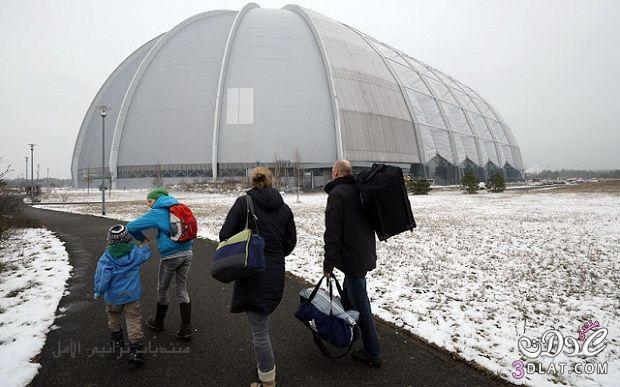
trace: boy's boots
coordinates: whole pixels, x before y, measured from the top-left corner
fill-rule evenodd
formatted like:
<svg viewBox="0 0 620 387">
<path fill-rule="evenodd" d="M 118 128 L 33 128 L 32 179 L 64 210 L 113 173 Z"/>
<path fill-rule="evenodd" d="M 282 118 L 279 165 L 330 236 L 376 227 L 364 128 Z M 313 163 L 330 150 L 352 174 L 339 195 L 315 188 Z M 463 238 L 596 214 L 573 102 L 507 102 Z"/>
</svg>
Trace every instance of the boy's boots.
<svg viewBox="0 0 620 387">
<path fill-rule="evenodd" d="M 143 344 L 142 342 L 137 342 L 135 343 L 130 343 L 130 345 L 129 362 L 139 366 L 143 365 L 146 361 Z"/>
<path fill-rule="evenodd" d="M 191 303 L 189 302 L 187 303 L 179 303 L 180 307 L 181 323 L 180 329 L 177 334 L 178 337 L 182 339 L 189 340 L 195 333 L 192 327 L 191 322 Z"/>
<path fill-rule="evenodd" d="M 168 305 L 157 303 L 156 313 L 154 318 L 150 316 L 147 320 L 147 327 L 153 330 L 160 332 L 164 330 L 164 320 L 168 307 Z"/>
<path fill-rule="evenodd" d="M 124 339 L 122 330 L 116 330 L 118 331 L 113 331 L 111 337 L 111 344 L 112 354 L 114 358 L 119 359 L 121 356 L 121 351 L 124 347 Z"/>
</svg>

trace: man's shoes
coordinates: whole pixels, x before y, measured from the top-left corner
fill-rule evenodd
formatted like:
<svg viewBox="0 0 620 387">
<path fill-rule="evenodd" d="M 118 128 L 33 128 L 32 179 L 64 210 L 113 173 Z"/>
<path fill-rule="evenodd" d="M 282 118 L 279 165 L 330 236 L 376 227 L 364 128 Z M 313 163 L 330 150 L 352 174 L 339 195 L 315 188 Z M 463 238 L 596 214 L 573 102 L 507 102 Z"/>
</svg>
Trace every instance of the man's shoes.
<svg viewBox="0 0 620 387">
<path fill-rule="evenodd" d="M 381 358 L 368 355 L 363 349 L 358 350 L 352 353 L 352 357 L 356 360 L 375 368 L 380 368 L 383 362 Z"/>
</svg>

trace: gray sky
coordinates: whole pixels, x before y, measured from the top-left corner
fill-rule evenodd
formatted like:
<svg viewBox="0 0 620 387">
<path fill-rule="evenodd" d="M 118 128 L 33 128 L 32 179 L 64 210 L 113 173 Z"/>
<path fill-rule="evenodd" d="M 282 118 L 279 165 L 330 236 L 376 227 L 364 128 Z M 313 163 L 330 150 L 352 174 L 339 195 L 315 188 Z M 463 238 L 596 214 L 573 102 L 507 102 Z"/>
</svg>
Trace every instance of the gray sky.
<svg viewBox="0 0 620 387">
<path fill-rule="evenodd" d="M 620 126 L 616 118 L 620 113 L 620 1 L 585 0 L 581 1 L 520 0 L 416 1 L 310 1 L 298 0 L 299 4 L 357 28 L 453 76 L 476 90 L 500 112 L 512 128 L 522 151 L 527 167 L 602 169 L 620 168 Z M 245 1 L 120 1 L 68 1 L 0 0 L 0 157 L 15 168 L 14 177 L 24 173 L 28 141 L 38 143 L 34 161 L 41 164 L 41 177 L 49 167 L 51 176 L 68 178 L 74 143 L 85 112 L 99 88 L 116 66 L 140 45 L 194 14 L 213 9 L 241 9 Z M 262 7 L 282 8 L 288 1 L 258 1 Z"/>
</svg>

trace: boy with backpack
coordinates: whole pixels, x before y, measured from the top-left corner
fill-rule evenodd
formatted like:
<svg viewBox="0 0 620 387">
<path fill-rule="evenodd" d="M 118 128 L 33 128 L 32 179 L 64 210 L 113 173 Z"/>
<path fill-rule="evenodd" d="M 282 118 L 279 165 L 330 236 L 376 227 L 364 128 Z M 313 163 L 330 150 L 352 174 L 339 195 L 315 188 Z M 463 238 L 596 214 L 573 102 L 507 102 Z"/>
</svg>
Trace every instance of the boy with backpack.
<svg viewBox="0 0 620 387">
<path fill-rule="evenodd" d="M 151 208 L 148 212 L 139 218 L 127 224 L 127 229 L 130 234 L 139 241 L 143 242 L 149 239 L 141 232 L 148 229 L 157 229 L 157 246 L 161 256 L 158 278 L 158 299 L 155 316 L 147 318 L 147 327 L 156 331 L 164 331 L 164 319 L 169 305 L 168 292 L 172 279 L 175 278 L 177 296 L 180 308 L 181 324 L 177 336 L 182 339 L 189 339 L 195 333 L 191 325 L 191 304 L 187 286 L 188 277 L 193 255 L 192 251 L 193 241 L 196 237 L 197 229 L 196 219 L 187 206 L 181 204 L 163 188 L 156 188 L 147 195 L 147 205 Z"/>
<path fill-rule="evenodd" d="M 108 247 L 98 262 L 94 280 L 94 298 L 98 299 L 103 295 L 105 300 L 109 326 L 112 336 L 112 350 L 118 359 L 124 344 L 124 336 L 122 331 L 121 320 L 124 313 L 130 346 L 129 361 L 140 365 L 145 363 L 145 358 L 143 350 L 140 305 L 139 301 L 141 294 L 140 266 L 150 258 L 150 250 L 148 246 L 135 246 L 125 227 L 121 225 L 114 225 L 108 232 Z"/>
</svg>

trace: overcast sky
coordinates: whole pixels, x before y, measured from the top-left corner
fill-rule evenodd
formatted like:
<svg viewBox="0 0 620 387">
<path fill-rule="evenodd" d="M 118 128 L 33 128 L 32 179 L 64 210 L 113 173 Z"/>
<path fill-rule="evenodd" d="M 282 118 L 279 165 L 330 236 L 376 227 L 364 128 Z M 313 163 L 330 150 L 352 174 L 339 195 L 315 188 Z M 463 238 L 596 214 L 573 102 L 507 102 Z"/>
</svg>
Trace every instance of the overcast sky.
<svg viewBox="0 0 620 387">
<path fill-rule="evenodd" d="M 359 29 L 453 76 L 476 90 L 500 112 L 512 128 L 519 144 L 527 167 L 602 169 L 620 168 L 620 20 L 620 1 L 585 0 L 581 1 L 518 0 L 406 1 L 310 1 L 298 0 L 299 4 Z M 23 175 L 28 142 L 36 142 L 35 163 L 41 163 L 41 178 L 49 167 L 51 176 L 68 178 L 74 143 L 85 112 L 99 88 L 115 67 L 139 46 L 194 14 L 215 9 L 241 9 L 245 1 L 182 1 L 76 0 L 70 1 L 0 0 L 0 157 L 16 170 L 11 176 Z M 258 1 L 262 7 L 281 8 L 289 1 Z"/>
</svg>

